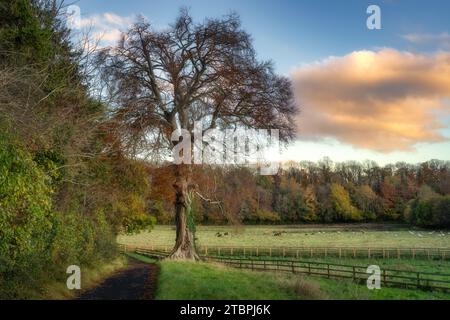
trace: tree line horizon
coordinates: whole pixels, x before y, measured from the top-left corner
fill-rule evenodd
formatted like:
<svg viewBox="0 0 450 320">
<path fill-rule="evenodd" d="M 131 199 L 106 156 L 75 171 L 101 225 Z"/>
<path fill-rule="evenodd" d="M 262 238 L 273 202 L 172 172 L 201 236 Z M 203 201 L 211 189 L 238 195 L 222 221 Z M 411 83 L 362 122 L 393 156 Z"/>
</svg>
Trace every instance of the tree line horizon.
<svg viewBox="0 0 450 320">
<path fill-rule="evenodd" d="M 373 161 L 368 160 L 361 162 L 355 161 L 333 162 L 330 158 L 326 157 L 319 161 L 290 161 L 281 166 L 277 175 L 260 176 L 256 169 L 246 166 L 235 166 L 193 165 L 194 176 L 198 189 L 202 196 L 194 199 L 192 209 L 196 224 L 231 224 L 236 223 L 255 224 L 337 223 L 348 222 L 375 222 L 390 221 L 403 222 L 423 227 L 446 228 L 450 227 L 450 161 L 435 159 L 415 164 L 401 162 L 379 166 Z M 152 189 L 150 198 L 153 203 L 149 209 L 160 224 L 171 224 L 174 218 L 170 204 L 170 195 L 167 177 L 171 175 L 164 166 L 156 167 L 150 166 L 149 172 Z"/>
</svg>

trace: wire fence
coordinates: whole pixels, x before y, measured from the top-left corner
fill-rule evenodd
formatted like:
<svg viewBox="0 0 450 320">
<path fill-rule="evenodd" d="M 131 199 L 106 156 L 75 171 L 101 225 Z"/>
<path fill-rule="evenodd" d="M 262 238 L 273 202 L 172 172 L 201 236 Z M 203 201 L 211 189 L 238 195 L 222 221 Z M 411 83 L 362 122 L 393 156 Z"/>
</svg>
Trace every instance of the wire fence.
<svg viewBox="0 0 450 320">
<path fill-rule="evenodd" d="M 260 247 L 238 246 L 234 247 L 230 246 L 198 246 L 198 252 L 204 256 L 215 256 L 262 257 L 277 257 L 301 259 L 302 258 L 325 258 L 330 257 L 347 259 L 352 258 L 387 259 L 409 259 L 450 260 L 450 248 L 418 248 L 384 247 Z M 158 251 L 169 252 L 172 248 L 171 246 L 151 245 L 144 248 Z"/>
<path fill-rule="evenodd" d="M 265 271 L 284 272 L 329 278 L 338 278 L 349 279 L 359 283 L 365 283 L 371 274 L 367 273 L 367 266 L 330 263 L 310 261 L 281 259 L 264 259 L 264 257 L 240 257 L 210 256 L 201 255 L 202 259 L 208 261 L 221 263 L 236 268 L 249 269 L 255 271 Z M 380 280 L 381 286 L 390 286 L 404 288 L 415 288 L 421 290 L 439 291 L 450 292 L 450 274 L 411 271 L 395 269 L 387 269 L 381 268 Z M 168 256 L 168 251 L 137 247 L 121 246 L 121 250 L 127 252 L 134 252 L 143 255 L 160 258 Z"/>
</svg>

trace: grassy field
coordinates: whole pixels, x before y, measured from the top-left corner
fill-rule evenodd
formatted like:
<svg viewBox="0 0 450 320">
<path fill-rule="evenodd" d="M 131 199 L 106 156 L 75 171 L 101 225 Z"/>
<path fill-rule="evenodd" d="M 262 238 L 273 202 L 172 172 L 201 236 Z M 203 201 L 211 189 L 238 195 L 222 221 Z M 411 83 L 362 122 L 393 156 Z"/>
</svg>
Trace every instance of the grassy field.
<svg viewBox="0 0 450 320">
<path fill-rule="evenodd" d="M 162 266 L 158 282 L 156 299 L 450 299 L 450 294 L 417 290 L 384 287 L 380 290 L 368 290 L 366 286 L 345 279 L 341 280 L 298 275 L 267 272 L 262 273 L 230 268 L 215 263 L 193 263 L 166 261 L 157 262 Z M 264 226 L 197 226 L 197 244 L 201 246 L 264 247 L 389 247 L 397 248 L 450 247 L 450 232 L 438 230 L 434 231 L 408 228 L 404 226 L 392 225 L 355 224 L 351 225 Z M 443 273 L 450 273 L 450 260 L 405 259 L 379 259 L 324 257 L 315 257 L 310 261 L 366 266 L 374 264 L 386 269 L 398 269 L 408 271 Z M 171 226 L 158 226 L 152 231 L 130 236 L 118 236 L 118 243 L 140 246 L 162 245 L 171 248 L 175 239 L 175 229 Z"/>
<path fill-rule="evenodd" d="M 211 263 L 199 263 L 160 261 L 161 269 L 157 289 L 156 298 L 160 300 L 172 299 L 177 300 L 185 299 L 204 300 L 218 299 L 222 300 L 241 299 L 293 299 L 298 300 L 306 299 L 310 300 L 321 299 L 445 299 L 450 299 L 450 294 L 393 288 L 383 288 L 379 290 L 370 290 L 363 285 L 359 285 L 347 280 L 337 280 L 286 274 L 280 274 L 269 272 L 261 273 L 234 269 Z M 151 262 L 153 260 L 137 255 L 132 256 L 146 262 Z"/>
<path fill-rule="evenodd" d="M 225 246 L 280 247 L 284 246 L 289 247 L 343 247 L 347 246 L 364 247 L 393 247 L 397 248 L 432 247 L 450 247 L 450 231 L 436 231 L 412 229 L 402 226 L 384 226 L 361 224 L 354 225 L 276 226 L 198 226 L 196 235 L 198 245 L 219 246 Z M 175 240 L 175 229 L 171 226 L 157 226 L 150 232 L 146 232 L 135 235 L 122 235 L 118 237 L 118 243 L 142 246 L 157 245 L 173 245 Z M 279 236 L 274 236 L 274 232 L 281 232 Z"/>
</svg>

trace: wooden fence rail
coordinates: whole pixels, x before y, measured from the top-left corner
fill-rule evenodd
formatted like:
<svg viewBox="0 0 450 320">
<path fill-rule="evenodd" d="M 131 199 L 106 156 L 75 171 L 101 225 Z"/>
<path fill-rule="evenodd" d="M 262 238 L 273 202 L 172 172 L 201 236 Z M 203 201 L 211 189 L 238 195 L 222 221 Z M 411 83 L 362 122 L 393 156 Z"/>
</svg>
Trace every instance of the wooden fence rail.
<svg viewBox="0 0 450 320">
<path fill-rule="evenodd" d="M 326 263 L 307 261 L 281 260 L 266 260 L 243 258 L 215 257 L 207 257 L 206 259 L 210 261 L 220 262 L 233 267 L 244 268 L 253 270 L 286 272 L 318 276 L 330 278 L 344 278 L 351 279 L 356 282 L 362 283 L 366 282 L 370 274 L 366 273 L 367 266 L 361 266 L 345 265 Z M 428 273 L 389 269 L 382 269 L 381 277 L 380 281 L 382 286 L 392 286 L 408 288 L 414 287 L 423 290 L 435 290 L 450 291 L 450 274 Z"/>
<path fill-rule="evenodd" d="M 201 257 L 207 261 L 218 262 L 232 267 L 249 269 L 256 271 L 268 271 L 285 272 L 332 278 L 343 278 L 352 280 L 359 283 L 365 283 L 370 275 L 366 271 L 368 266 L 361 266 L 310 261 L 279 259 L 271 259 L 244 257 L 207 256 L 203 255 Z M 392 286 L 404 288 L 416 288 L 422 290 L 438 290 L 450 292 L 450 274 L 411 271 L 395 269 L 385 269 L 381 268 L 381 286 Z M 145 248 L 121 246 L 121 250 L 128 251 L 132 251 L 142 255 L 157 257 L 164 257 L 168 255 L 168 252 L 163 250 L 153 250 Z"/>
<path fill-rule="evenodd" d="M 206 256 L 215 256 L 262 257 L 280 257 L 300 259 L 301 258 L 324 258 L 328 257 L 343 258 L 397 259 L 405 258 L 410 259 L 431 259 L 450 260 L 450 248 L 401 248 L 387 247 L 383 248 L 379 247 L 253 247 L 207 246 L 200 246 L 198 249 L 200 254 Z M 172 248 L 171 246 L 151 245 L 144 247 L 148 249 L 169 252 Z"/>
</svg>

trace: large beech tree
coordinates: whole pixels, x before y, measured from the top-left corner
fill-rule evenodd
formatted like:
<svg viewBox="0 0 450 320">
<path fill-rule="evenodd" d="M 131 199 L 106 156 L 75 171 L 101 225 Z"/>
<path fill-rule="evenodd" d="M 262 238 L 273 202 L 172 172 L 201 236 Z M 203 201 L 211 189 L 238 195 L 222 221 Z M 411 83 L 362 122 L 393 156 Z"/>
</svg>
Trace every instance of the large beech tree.
<svg viewBox="0 0 450 320">
<path fill-rule="evenodd" d="M 182 10 L 174 24 L 164 30 L 155 30 L 148 22 L 140 21 L 127 31 L 116 46 L 105 50 L 99 55 L 103 78 L 108 84 L 108 91 L 112 106 L 112 118 L 121 130 L 121 143 L 130 148 L 131 154 L 142 154 L 147 151 L 152 153 L 172 150 L 178 142 L 171 141 L 172 132 L 179 129 L 185 129 L 192 133 L 195 121 L 201 121 L 203 130 L 216 128 L 221 129 L 251 128 L 258 129 L 279 129 L 281 139 L 287 141 L 294 136 L 293 116 L 296 109 L 289 79 L 275 74 L 271 62 L 258 61 L 249 34 L 242 30 L 239 18 L 235 14 L 216 19 L 208 19 L 199 24 L 194 23 L 187 10 Z M 191 189 L 192 183 L 187 164 L 172 164 L 174 180 L 176 231 L 176 244 L 170 256 L 175 259 L 197 259 L 190 213 Z"/>
</svg>

